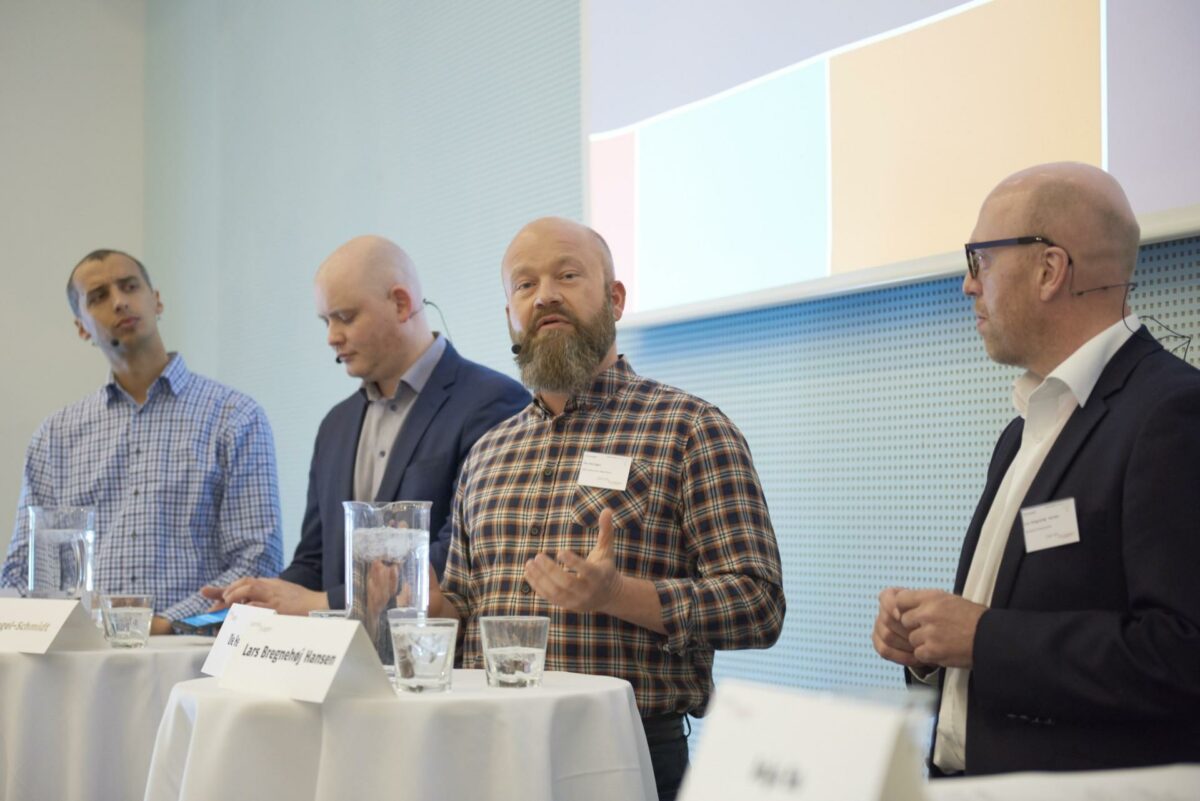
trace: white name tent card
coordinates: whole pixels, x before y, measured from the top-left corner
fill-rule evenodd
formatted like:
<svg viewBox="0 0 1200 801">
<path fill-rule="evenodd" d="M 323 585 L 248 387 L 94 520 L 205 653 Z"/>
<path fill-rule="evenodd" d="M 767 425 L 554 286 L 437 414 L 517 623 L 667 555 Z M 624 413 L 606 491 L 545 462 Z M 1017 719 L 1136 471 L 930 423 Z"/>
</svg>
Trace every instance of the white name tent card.
<svg viewBox="0 0 1200 801">
<path fill-rule="evenodd" d="M 231 654 L 240 643 L 241 634 L 246 624 L 252 621 L 275 615 L 275 609 L 238 604 L 234 604 L 230 609 L 217 634 L 201 672 L 209 676 L 220 677 Z"/>
<path fill-rule="evenodd" d="M 816 801 L 925 801 L 920 756 L 907 731 L 907 712 L 900 708 L 725 679 L 717 688 L 693 762 L 681 789 L 680 801 L 727 801 L 733 799 Z"/>
<path fill-rule="evenodd" d="M 103 635 L 77 599 L 46 599 L 0 598 L 0 652 L 42 654 L 52 651 L 91 650 L 107 647 Z"/>
<path fill-rule="evenodd" d="M 333 697 L 394 697 L 394 693 L 374 648 L 359 621 L 320 619 L 276 615 L 246 622 L 240 633 L 238 644 L 231 651 L 219 681 L 219 687 L 319 703 Z"/>
</svg>

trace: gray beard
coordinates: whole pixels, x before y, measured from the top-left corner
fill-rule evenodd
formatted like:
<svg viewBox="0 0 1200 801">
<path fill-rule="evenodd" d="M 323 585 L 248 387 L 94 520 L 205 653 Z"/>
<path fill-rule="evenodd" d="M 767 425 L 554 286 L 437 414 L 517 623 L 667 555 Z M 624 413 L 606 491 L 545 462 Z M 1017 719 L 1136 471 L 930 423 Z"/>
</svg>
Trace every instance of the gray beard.
<svg viewBox="0 0 1200 801">
<path fill-rule="evenodd" d="M 615 323 L 609 301 L 592 322 L 581 326 L 577 321 L 575 330 L 551 330 L 540 336 L 526 337 L 515 360 L 521 372 L 522 383 L 532 391 L 574 395 L 588 388 L 615 340 Z"/>
</svg>

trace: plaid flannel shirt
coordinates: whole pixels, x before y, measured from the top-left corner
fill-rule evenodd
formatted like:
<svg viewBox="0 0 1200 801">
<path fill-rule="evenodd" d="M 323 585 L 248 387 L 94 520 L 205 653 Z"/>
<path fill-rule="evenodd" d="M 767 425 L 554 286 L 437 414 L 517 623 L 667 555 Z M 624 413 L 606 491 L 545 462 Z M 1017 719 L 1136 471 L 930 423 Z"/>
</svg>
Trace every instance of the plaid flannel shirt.
<svg viewBox="0 0 1200 801">
<path fill-rule="evenodd" d="M 630 681 L 642 716 L 672 713 L 703 714 L 711 691 L 714 649 L 765 648 L 777 640 L 786 613 L 778 547 L 749 450 L 739 431 L 717 408 L 696 397 L 636 375 L 623 358 L 596 378 L 589 390 L 572 398 L 556 418 L 538 400 L 482 437 L 464 462 L 456 493 L 453 539 L 442 591 L 464 619 L 463 667 L 483 667 L 477 617 L 487 615 L 543 615 L 551 617 L 546 669 L 615 676 Z M 580 614 L 552 606 L 534 593 L 523 578 L 524 562 L 538 553 L 569 549 L 583 557 L 597 543 L 599 514 L 606 508 L 613 509 L 616 568 L 624 574 L 654 581 L 662 605 L 666 636 L 604 614 Z M 625 491 L 579 485 L 577 480 L 583 455 L 588 451 L 633 458 Z"/>
<path fill-rule="evenodd" d="M 90 396 L 50 416 L 35 433 L 27 452 L 20 503 L 8 556 L 0 572 L 0 586 L 26 586 L 30 506 L 90 506 L 96 509 L 96 589 L 102 593 L 152 593 L 156 612 L 173 620 L 202 612 L 211 604 L 197 593 L 205 583 L 225 585 L 242 576 L 277 575 L 282 563 L 282 540 L 274 446 L 265 412 L 249 397 L 188 370 L 181 356 L 174 354 L 140 407 L 113 379 Z"/>
</svg>

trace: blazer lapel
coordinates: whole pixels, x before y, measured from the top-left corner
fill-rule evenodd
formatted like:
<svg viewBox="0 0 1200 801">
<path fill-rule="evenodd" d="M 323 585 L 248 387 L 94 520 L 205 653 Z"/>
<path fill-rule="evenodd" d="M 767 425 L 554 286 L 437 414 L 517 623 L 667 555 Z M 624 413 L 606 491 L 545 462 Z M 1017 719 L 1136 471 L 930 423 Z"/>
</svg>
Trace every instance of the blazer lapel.
<svg viewBox="0 0 1200 801">
<path fill-rule="evenodd" d="M 1072 466 L 1079 451 L 1108 411 L 1107 399 L 1123 387 L 1132 371 L 1145 356 L 1161 347 L 1143 326 L 1116 353 L 1102 372 L 1086 406 L 1075 411 L 1063 429 L 1032 482 L 1022 504 L 1022 508 L 1041 504 L 1055 499 L 1055 495 L 1065 475 Z M 1019 568 L 1025 554 L 1025 547 L 1022 523 L 1019 513 L 1009 535 L 999 569 L 992 599 L 992 607 L 1003 608 L 1007 606 Z"/>
<path fill-rule="evenodd" d="M 397 498 L 404 472 L 410 463 L 418 445 L 440 409 L 448 399 L 457 375 L 459 358 L 451 345 L 447 342 L 446 349 L 426 384 L 409 410 L 388 460 L 376 499 L 379 503 L 403 499 Z"/>
<path fill-rule="evenodd" d="M 1007 427 L 993 457 L 993 463 L 982 495 L 967 531 L 961 551 L 954 584 L 954 591 L 957 595 L 962 593 L 971 562 L 977 547 L 983 524 L 992 505 L 1003 479 L 1019 449 L 1023 427 L 1023 421 L 1018 419 Z"/>
</svg>

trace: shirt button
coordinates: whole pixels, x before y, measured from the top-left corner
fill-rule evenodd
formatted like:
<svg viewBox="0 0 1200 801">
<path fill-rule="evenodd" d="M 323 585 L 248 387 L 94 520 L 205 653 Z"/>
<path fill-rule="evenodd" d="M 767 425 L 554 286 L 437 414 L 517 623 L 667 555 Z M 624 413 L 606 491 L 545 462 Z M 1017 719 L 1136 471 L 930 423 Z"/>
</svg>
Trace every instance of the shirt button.
<svg viewBox="0 0 1200 801">
<path fill-rule="evenodd" d="M 131 584 L 136 584 L 137 580 L 136 576 L 131 576 L 130 580 Z"/>
<path fill-rule="evenodd" d="M 380 451 L 379 452 L 379 457 L 381 457 L 381 458 L 386 456 L 386 451 L 382 450 Z"/>
<path fill-rule="evenodd" d="M 398 405 L 394 403 L 389 405 L 389 407 L 390 411 L 394 412 L 398 410 Z"/>
<path fill-rule="evenodd" d="M 132 493 L 134 496 L 138 496 L 140 494 L 140 490 L 135 488 Z"/>
<path fill-rule="evenodd" d="M 554 474 L 554 467 L 546 467 L 542 472 L 542 476 L 547 479 L 552 478 Z"/>
<path fill-rule="evenodd" d="M 527 582 L 523 582 L 521 586 L 521 594 L 528 594 L 531 592 L 531 588 Z"/>
<path fill-rule="evenodd" d="M 140 448 L 139 448 L 134 451 L 135 455 L 141 455 L 142 452 Z"/>
<path fill-rule="evenodd" d="M 530 529 L 530 534 L 534 536 L 538 536 L 541 532 L 541 528 L 537 525 L 533 525 Z"/>
<path fill-rule="evenodd" d="M 136 531 L 132 531 L 130 537 L 131 535 L 131 539 L 136 539 L 137 535 L 137 533 Z"/>
<path fill-rule="evenodd" d="M 555 420 L 555 430 L 558 432 L 562 432 L 565 427 L 565 420 L 561 419 Z"/>
</svg>

